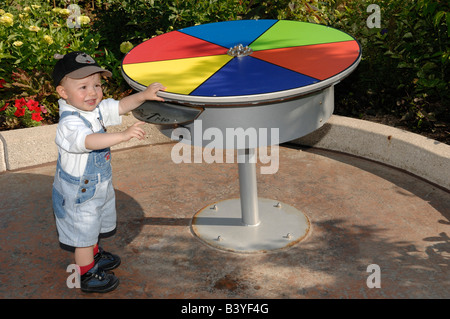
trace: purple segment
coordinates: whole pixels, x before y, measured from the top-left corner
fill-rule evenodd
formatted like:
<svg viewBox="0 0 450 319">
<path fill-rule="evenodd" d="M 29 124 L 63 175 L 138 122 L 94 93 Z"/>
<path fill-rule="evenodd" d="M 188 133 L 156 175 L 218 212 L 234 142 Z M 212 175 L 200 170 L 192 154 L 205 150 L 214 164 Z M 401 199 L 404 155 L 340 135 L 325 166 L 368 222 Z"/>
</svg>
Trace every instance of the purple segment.
<svg viewBox="0 0 450 319">
<path fill-rule="evenodd" d="M 275 65 L 249 56 L 234 58 L 222 68 L 190 94 L 196 96 L 231 96 L 261 94 L 292 89 L 312 84 L 318 82 L 319 80 Z"/>
</svg>

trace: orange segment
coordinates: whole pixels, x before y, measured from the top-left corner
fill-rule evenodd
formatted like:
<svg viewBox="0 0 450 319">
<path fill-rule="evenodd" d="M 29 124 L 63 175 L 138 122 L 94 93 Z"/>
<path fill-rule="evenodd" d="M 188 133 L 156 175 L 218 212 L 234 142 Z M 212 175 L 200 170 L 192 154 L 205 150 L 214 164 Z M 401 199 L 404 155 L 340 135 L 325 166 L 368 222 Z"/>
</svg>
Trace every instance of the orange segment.
<svg viewBox="0 0 450 319">
<path fill-rule="evenodd" d="M 320 80 L 324 80 L 341 72 L 354 63 L 358 57 L 360 48 L 356 41 L 347 41 L 343 42 L 339 42 L 304 46 L 266 50 L 254 52 L 251 56 L 263 60 Z"/>
</svg>

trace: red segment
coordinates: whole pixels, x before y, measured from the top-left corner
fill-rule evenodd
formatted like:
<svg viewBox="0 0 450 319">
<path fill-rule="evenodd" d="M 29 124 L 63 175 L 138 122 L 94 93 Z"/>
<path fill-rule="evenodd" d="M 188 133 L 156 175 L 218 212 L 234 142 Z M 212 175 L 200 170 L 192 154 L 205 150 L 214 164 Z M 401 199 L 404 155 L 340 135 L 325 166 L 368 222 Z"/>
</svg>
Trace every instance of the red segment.
<svg viewBox="0 0 450 319">
<path fill-rule="evenodd" d="M 320 80 L 324 80 L 333 76 L 343 71 L 355 62 L 359 55 L 359 46 L 357 41 L 349 41 L 321 44 L 293 47 L 259 51 L 253 52 L 251 56 L 303 74 Z"/>
<path fill-rule="evenodd" d="M 133 48 L 125 57 L 123 61 L 123 64 L 137 63 L 159 61 L 197 57 L 225 54 L 228 49 L 177 31 L 173 31 L 148 40 Z"/>
</svg>

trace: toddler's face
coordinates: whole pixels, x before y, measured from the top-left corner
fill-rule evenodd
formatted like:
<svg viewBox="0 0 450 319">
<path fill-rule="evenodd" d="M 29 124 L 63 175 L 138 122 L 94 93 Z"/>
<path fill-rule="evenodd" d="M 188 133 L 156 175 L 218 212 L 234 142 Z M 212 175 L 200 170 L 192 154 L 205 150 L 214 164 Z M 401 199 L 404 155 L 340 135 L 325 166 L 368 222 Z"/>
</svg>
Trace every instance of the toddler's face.
<svg viewBox="0 0 450 319">
<path fill-rule="evenodd" d="M 93 111 L 96 107 L 103 99 L 103 93 L 102 91 L 100 73 L 96 73 L 81 79 L 74 79 L 66 77 L 56 89 L 59 95 L 69 104 L 81 110 L 86 111 Z"/>
</svg>

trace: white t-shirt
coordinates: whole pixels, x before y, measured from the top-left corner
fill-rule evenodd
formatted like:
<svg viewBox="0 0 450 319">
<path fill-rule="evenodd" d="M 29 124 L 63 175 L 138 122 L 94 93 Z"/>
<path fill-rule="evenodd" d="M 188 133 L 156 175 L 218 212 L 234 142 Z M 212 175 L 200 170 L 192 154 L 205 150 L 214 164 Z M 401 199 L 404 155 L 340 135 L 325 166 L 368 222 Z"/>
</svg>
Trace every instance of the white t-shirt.
<svg viewBox="0 0 450 319">
<path fill-rule="evenodd" d="M 97 132 L 102 128 L 99 118 L 99 108 L 102 114 L 103 122 L 105 126 L 120 125 L 122 119 L 119 113 L 119 101 L 112 99 L 106 99 L 99 103 L 99 107 L 92 111 L 82 111 L 68 104 L 63 98 L 58 101 L 60 115 L 66 111 L 70 112 L 75 111 L 77 112 L 92 124 L 92 130 L 87 126 L 82 119 L 77 116 L 67 116 L 60 121 L 57 127 L 55 143 L 57 144 L 59 153 L 61 157 L 60 163 L 63 170 L 74 177 L 80 177 L 84 173 L 88 157 L 91 150 L 86 149 L 85 144 L 85 139 L 87 135 Z"/>
</svg>

